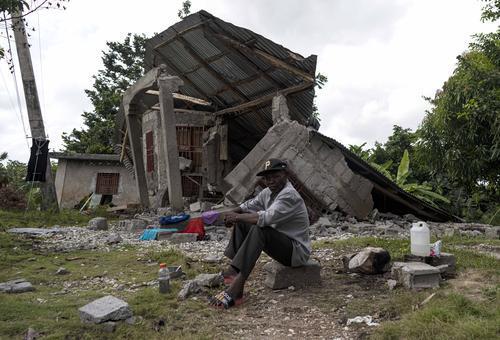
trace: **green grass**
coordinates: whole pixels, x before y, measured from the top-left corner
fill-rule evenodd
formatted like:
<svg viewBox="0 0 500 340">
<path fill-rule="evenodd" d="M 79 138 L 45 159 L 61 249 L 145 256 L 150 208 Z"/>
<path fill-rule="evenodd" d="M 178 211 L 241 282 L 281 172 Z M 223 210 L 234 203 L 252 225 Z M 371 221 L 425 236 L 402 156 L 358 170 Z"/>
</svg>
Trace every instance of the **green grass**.
<svg viewBox="0 0 500 340">
<path fill-rule="evenodd" d="M 167 295 L 158 294 L 158 287 L 142 287 L 133 291 L 119 291 L 106 282 L 88 287 L 89 281 L 103 276 L 125 285 L 127 289 L 132 285 L 157 279 L 158 262 L 164 262 L 172 265 L 180 263 L 190 278 L 202 270 L 195 263 L 189 267 L 187 260 L 180 252 L 167 248 L 161 251 L 145 251 L 132 246 L 119 246 L 110 252 L 102 251 L 77 251 L 66 253 L 49 253 L 33 251 L 31 240 L 0 232 L 0 282 L 22 277 L 28 280 L 36 287 L 36 291 L 20 294 L 0 294 L 0 339 L 20 338 L 29 326 L 46 335 L 47 339 L 77 338 L 88 339 L 104 338 L 133 339 L 194 338 L 215 337 L 215 317 L 203 299 L 178 302 L 176 296 L 181 287 L 180 281 L 174 279 L 171 284 L 173 290 Z M 78 308 L 94 300 L 109 294 L 121 298 L 129 303 L 135 315 L 143 319 L 134 325 L 119 323 L 116 332 L 112 334 L 102 333 L 102 326 L 82 324 L 78 315 Z M 153 329 L 153 323 L 162 318 L 166 325 L 158 332 Z M 67 275 L 54 275 L 55 271 L 62 266 L 71 272 Z M 69 282 L 73 284 L 66 294 L 54 295 L 63 290 L 64 284 Z"/>
<path fill-rule="evenodd" d="M 482 301 L 473 301 L 459 294 L 453 293 L 440 293 L 424 308 L 415 312 L 404 314 L 402 320 L 394 322 L 388 322 L 383 324 L 377 329 L 373 335 L 373 339 L 472 339 L 498 339 L 500 332 L 500 306 L 498 300 L 499 293 L 497 288 L 496 296 Z"/>
<path fill-rule="evenodd" d="M 61 210 L 58 214 L 50 211 L 12 211 L 0 210 L 0 231 L 3 231 L 11 227 L 51 227 L 55 225 L 64 225 L 79 226 L 87 224 L 91 218 L 99 216 L 106 216 L 106 210 L 96 210 L 89 215 L 83 214 L 76 210 Z"/>
</svg>

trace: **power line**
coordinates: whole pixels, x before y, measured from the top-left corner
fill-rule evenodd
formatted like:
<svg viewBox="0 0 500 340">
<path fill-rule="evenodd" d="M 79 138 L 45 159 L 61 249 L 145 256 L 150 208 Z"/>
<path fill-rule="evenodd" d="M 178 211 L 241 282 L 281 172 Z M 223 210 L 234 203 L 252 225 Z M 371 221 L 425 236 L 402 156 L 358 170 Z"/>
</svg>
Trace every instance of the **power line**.
<svg viewBox="0 0 500 340">
<path fill-rule="evenodd" d="M 21 102 L 18 86 L 13 57 L 12 53 L 12 49 L 10 39 L 10 35 L 9 35 L 5 12 L 3 14 L 4 19 L 5 29 L 7 37 L 9 49 L 10 58 L 12 63 L 12 72 L 14 80 L 16 93 L 18 107 L 19 109 L 19 115 L 20 115 L 23 128 L 23 131 L 25 134 L 26 141 L 28 145 L 28 150 L 29 148 L 29 144 L 27 141 L 28 135 L 26 131 L 26 127 L 22 111 L 22 107 Z"/>
</svg>

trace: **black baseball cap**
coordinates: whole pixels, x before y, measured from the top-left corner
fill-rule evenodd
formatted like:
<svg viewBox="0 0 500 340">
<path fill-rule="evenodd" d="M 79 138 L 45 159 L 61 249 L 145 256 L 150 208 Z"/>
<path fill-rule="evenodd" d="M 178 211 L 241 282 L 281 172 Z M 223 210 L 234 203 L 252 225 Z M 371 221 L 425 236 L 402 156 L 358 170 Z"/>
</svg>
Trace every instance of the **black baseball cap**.
<svg viewBox="0 0 500 340">
<path fill-rule="evenodd" d="M 277 171 L 284 170 L 287 168 L 287 164 L 283 161 L 278 159 L 269 159 L 264 163 L 264 167 L 262 171 L 259 172 L 255 175 L 259 176 L 263 176 L 271 172 Z"/>
</svg>

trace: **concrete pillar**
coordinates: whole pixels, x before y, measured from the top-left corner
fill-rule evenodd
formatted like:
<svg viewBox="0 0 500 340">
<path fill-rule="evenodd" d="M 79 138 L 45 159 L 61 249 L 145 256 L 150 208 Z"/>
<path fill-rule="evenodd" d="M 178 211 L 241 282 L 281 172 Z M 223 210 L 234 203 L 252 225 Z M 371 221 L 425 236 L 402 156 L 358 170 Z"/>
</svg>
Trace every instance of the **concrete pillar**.
<svg viewBox="0 0 500 340">
<path fill-rule="evenodd" d="M 129 140 L 133 158 L 134 160 L 134 167 L 136 179 L 137 189 L 139 193 L 140 201 L 141 205 L 145 208 L 149 208 L 149 200 L 147 182 L 145 171 L 143 155 L 142 136 L 142 116 L 135 112 L 133 105 L 129 105 L 129 112 L 125 115 L 129 134 Z"/>
<path fill-rule="evenodd" d="M 273 123 L 274 125 L 279 123 L 283 121 L 290 121 L 289 109 L 287 105 L 287 101 L 285 96 L 281 94 L 279 94 L 273 98 L 272 103 L 272 115 Z"/>
<path fill-rule="evenodd" d="M 184 84 L 179 77 L 166 75 L 166 71 L 161 72 L 158 78 L 159 96 L 160 109 L 161 129 L 164 141 L 163 145 L 164 149 L 163 152 L 166 162 L 167 174 L 166 172 L 169 200 L 170 205 L 174 210 L 183 211 L 184 207 L 182 196 L 182 185 L 181 176 L 179 168 L 179 154 L 176 135 L 176 126 L 173 97 L 172 93 L 177 91 L 179 87 Z"/>
</svg>

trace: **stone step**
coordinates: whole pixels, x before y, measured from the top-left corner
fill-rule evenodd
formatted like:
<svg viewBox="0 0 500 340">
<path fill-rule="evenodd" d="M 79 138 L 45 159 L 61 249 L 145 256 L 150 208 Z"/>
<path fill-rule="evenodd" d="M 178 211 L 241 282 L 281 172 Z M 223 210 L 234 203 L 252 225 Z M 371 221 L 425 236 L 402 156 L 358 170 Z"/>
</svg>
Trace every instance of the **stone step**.
<svg viewBox="0 0 500 340">
<path fill-rule="evenodd" d="M 287 267 L 275 261 L 269 262 L 262 268 L 266 271 L 266 276 L 265 285 L 272 289 L 283 289 L 292 286 L 296 288 L 300 288 L 317 285 L 321 284 L 321 278 L 320 273 L 321 267 L 318 261 L 313 260 L 309 260 L 305 266 L 299 267 Z"/>
<path fill-rule="evenodd" d="M 419 262 L 395 262 L 392 267 L 392 275 L 397 281 L 407 288 L 411 289 L 434 288 L 439 287 L 440 279 L 441 281 L 440 269 L 425 263 Z"/>
</svg>

